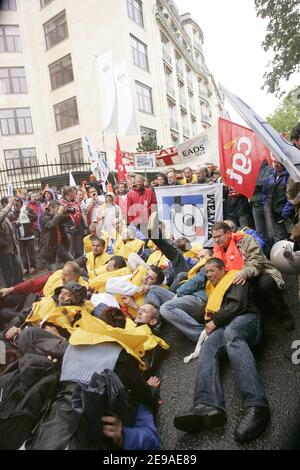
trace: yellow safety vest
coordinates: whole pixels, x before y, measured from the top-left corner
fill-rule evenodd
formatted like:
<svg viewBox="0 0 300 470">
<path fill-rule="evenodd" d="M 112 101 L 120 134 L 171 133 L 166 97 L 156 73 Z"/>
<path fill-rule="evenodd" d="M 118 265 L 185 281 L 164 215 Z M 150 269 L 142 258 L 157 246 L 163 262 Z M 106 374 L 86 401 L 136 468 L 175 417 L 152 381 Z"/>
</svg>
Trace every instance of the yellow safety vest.
<svg viewBox="0 0 300 470">
<path fill-rule="evenodd" d="M 205 320 L 211 320 L 211 315 L 219 311 L 222 304 L 224 295 L 228 289 L 231 285 L 235 276 L 238 271 L 236 270 L 231 270 L 226 273 L 216 286 L 215 286 L 209 281 L 206 282 L 206 291 L 208 299 L 207 304 L 205 310 Z"/>
<path fill-rule="evenodd" d="M 191 250 L 188 251 L 183 253 L 184 257 L 197 258 L 197 257 L 202 249 L 202 245 L 201 244 L 197 242 L 194 242 L 191 244 L 192 246 Z"/>
<path fill-rule="evenodd" d="M 160 267 L 167 267 L 168 265 L 168 258 L 166 258 L 165 254 L 164 256 L 160 250 L 156 250 L 148 257 L 147 262 L 147 263 L 150 267 L 152 265 Z"/>
<path fill-rule="evenodd" d="M 147 273 L 148 269 L 147 268 L 143 266 L 139 266 L 128 281 L 129 282 L 139 287 L 141 287 L 143 278 Z M 135 309 L 124 304 L 122 297 L 122 295 L 117 294 L 116 297 L 118 302 L 120 306 L 127 309 L 129 314 L 134 317 L 136 316 L 136 312 Z M 136 294 L 135 296 L 134 294 L 134 299 L 135 303 L 139 306 L 143 305 L 145 301 L 145 294 Z"/>
<path fill-rule="evenodd" d="M 144 245 L 144 241 L 137 239 L 131 240 L 124 243 L 124 241 L 119 237 L 115 243 L 114 252 L 115 255 L 123 256 L 126 260 L 128 260 L 128 256 L 132 253 L 138 253 L 140 250 Z"/>
<path fill-rule="evenodd" d="M 89 279 L 92 279 L 99 274 L 102 274 L 103 270 L 103 265 L 104 265 L 110 260 L 111 256 L 104 252 L 100 255 L 96 257 L 95 257 L 93 252 L 91 252 L 86 255 L 87 260 L 86 264 L 89 277 Z"/>
<path fill-rule="evenodd" d="M 61 279 L 62 274 L 62 270 L 57 270 L 49 277 L 43 289 L 43 295 L 46 297 L 50 297 L 53 295 L 56 288 L 62 286 L 63 284 L 62 277 Z M 88 288 L 88 282 L 82 277 L 80 277 L 78 281 L 79 284 Z"/>
<path fill-rule="evenodd" d="M 42 322 L 50 322 L 59 327 L 68 328 L 70 324 L 74 319 L 77 314 L 81 314 L 85 313 L 88 315 L 90 315 L 94 308 L 93 304 L 89 301 L 85 301 L 83 305 L 79 306 L 58 306 L 52 297 L 44 297 L 38 302 L 34 302 L 31 313 L 28 315 L 25 321 L 29 322 L 35 326 L 40 326 Z"/>
<path fill-rule="evenodd" d="M 143 357 L 145 352 L 144 347 L 144 343 L 148 340 L 148 336 L 144 334 L 141 330 L 128 330 L 121 328 L 114 328 L 101 320 L 93 316 L 84 314 L 81 319 L 76 322 L 73 328 L 68 330 L 72 333 L 68 341 L 72 345 L 92 345 L 109 342 L 116 342 L 122 346 L 125 350 L 139 361 L 141 368 L 146 369 L 145 365 L 141 358 Z"/>
<path fill-rule="evenodd" d="M 144 343 L 144 347 L 145 351 L 149 351 L 153 349 L 158 345 L 159 345 L 164 349 L 169 349 L 169 345 L 161 338 L 158 336 L 154 335 L 151 329 L 148 325 L 145 324 L 141 325 L 137 324 L 132 320 L 130 318 L 126 318 L 126 324 L 125 329 L 129 331 L 137 331 L 148 336 L 148 340 Z"/>
<path fill-rule="evenodd" d="M 87 235 L 83 240 L 85 254 L 86 254 L 92 251 L 92 237 L 91 235 Z M 101 237 L 105 242 L 105 251 L 107 251 L 109 239 L 109 235 L 108 232 L 104 231 L 102 232 L 101 233 Z"/>
<path fill-rule="evenodd" d="M 126 267 L 110 272 L 107 271 L 107 269 L 106 265 L 102 267 L 104 268 L 104 269 L 102 274 L 100 274 L 89 281 L 89 286 L 93 289 L 98 292 L 105 292 L 106 283 L 108 279 L 115 277 L 119 277 L 130 274 L 131 273 L 130 268 Z"/>
</svg>

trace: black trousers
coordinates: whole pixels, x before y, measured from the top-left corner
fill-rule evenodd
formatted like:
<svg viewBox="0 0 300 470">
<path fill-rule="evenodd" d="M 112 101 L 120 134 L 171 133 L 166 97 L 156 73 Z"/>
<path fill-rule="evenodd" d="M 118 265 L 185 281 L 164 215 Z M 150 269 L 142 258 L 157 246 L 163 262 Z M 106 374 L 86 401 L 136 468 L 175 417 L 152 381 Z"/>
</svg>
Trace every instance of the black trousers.
<svg viewBox="0 0 300 470">
<path fill-rule="evenodd" d="M 283 294 L 283 290 L 279 288 L 274 279 L 268 274 L 262 274 L 257 277 L 250 280 L 250 283 L 254 291 L 256 304 L 263 315 L 264 312 L 273 314 L 276 318 L 292 317 L 291 313 L 285 301 Z"/>
<path fill-rule="evenodd" d="M 64 339 L 57 336 L 45 330 L 38 327 L 26 327 L 20 334 L 18 340 L 18 347 L 19 351 L 22 355 L 26 353 L 32 353 L 39 354 L 45 356 L 51 356 L 58 359 L 62 358 L 68 346 L 68 342 Z"/>
</svg>

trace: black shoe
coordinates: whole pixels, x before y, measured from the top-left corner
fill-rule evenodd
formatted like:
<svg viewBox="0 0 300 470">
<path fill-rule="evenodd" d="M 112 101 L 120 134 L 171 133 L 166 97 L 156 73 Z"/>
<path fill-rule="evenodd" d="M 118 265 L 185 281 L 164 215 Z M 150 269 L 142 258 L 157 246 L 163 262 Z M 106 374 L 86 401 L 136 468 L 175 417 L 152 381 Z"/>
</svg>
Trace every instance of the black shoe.
<svg viewBox="0 0 300 470">
<path fill-rule="evenodd" d="M 192 408 L 182 415 L 174 417 L 174 426 L 178 429 L 190 433 L 194 433 L 199 432 L 206 429 L 211 429 L 218 426 L 225 424 L 226 420 L 226 416 L 225 412 L 219 409 L 203 404 L 199 404 Z"/>
<path fill-rule="evenodd" d="M 295 322 L 293 317 L 291 316 L 284 316 L 283 318 L 282 316 L 282 320 L 283 328 L 287 331 L 291 331 L 295 329 Z"/>
<path fill-rule="evenodd" d="M 240 421 L 235 431 L 235 439 L 241 442 L 245 442 L 250 441 L 254 439 L 260 435 L 265 429 L 268 422 L 270 418 L 269 408 L 265 407 L 249 407 Z"/>
</svg>

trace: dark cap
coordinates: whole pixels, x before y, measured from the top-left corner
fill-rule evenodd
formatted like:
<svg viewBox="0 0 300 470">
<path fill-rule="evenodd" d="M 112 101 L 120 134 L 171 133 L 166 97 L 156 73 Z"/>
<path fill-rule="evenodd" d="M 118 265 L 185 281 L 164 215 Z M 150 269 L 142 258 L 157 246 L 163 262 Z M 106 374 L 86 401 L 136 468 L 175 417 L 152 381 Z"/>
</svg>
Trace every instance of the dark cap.
<svg viewBox="0 0 300 470">
<path fill-rule="evenodd" d="M 87 291 L 86 287 L 81 285 L 78 283 L 74 281 L 70 281 L 64 285 L 59 287 L 55 289 L 55 295 L 58 296 L 63 288 L 68 290 L 72 293 L 77 297 L 76 304 L 81 305 L 82 305 L 87 298 Z"/>
</svg>

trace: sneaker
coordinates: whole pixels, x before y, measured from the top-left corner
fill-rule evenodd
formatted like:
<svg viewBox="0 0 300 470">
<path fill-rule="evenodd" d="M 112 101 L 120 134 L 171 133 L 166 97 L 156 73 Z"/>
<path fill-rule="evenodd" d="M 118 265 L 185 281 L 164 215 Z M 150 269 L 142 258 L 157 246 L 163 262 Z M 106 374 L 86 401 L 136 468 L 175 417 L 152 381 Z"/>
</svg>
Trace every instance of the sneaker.
<svg viewBox="0 0 300 470">
<path fill-rule="evenodd" d="M 28 273 L 28 269 L 23 269 L 23 275 L 26 275 Z"/>
<path fill-rule="evenodd" d="M 31 269 L 30 267 L 30 274 L 34 274 L 36 271 L 36 269 L 32 267 Z"/>
</svg>

